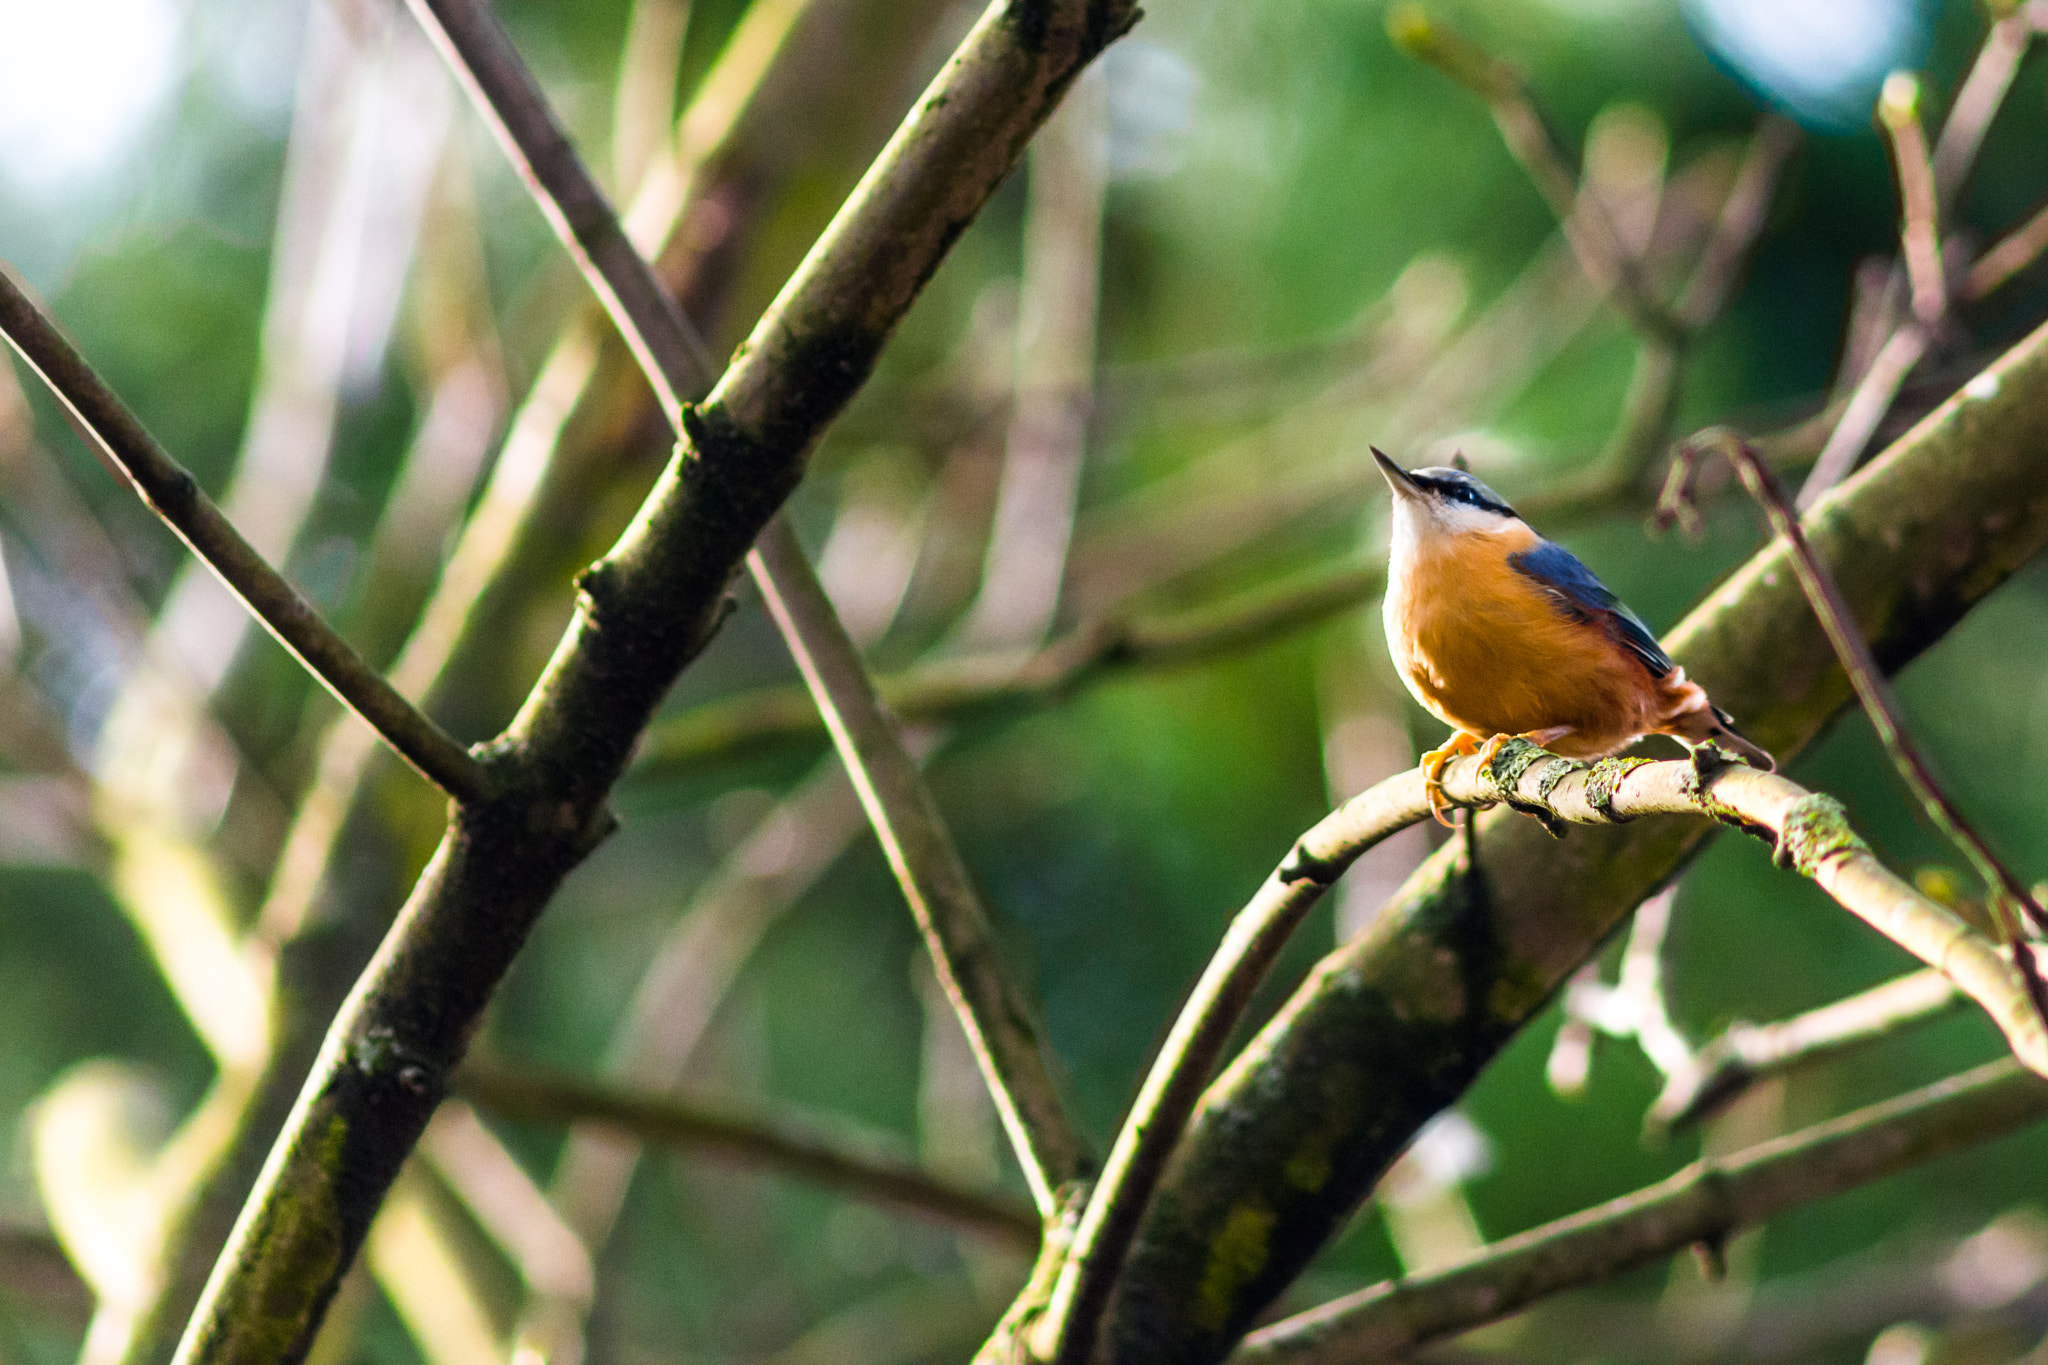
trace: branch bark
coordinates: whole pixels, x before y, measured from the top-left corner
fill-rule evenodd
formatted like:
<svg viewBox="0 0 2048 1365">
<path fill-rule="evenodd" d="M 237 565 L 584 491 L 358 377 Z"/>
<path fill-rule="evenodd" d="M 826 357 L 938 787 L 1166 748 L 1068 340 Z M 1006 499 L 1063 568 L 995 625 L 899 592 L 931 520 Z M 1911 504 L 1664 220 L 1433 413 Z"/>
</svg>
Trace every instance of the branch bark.
<svg viewBox="0 0 2048 1365">
<path fill-rule="evenodd" d="M 727 585 L 743 553 L 796 483 L 817 436 L 865 379 L 890 332 L 1080 68 L 1136 19 L 1132 5 L 1105 0 L 1013 0 L 985 14 L 788 284 L 707 400 L 684 413 L 685 441 L 617 546 L 582 575 L 578 614 L 512 725 L 486 752 L 501 795 L 458 814 L 384 944 L 342 1010 L 180 1347 L 182 1361 L 299 1360 L 380 1199 L 422 1130 L 492 991 L 554 889 L 608 829 L 607 798 L 653 708 L 718 626 Z"/>
<path fill-rule="evenodd" d="M 1705 826 L 1666 821 L 1578 831 L 1554 844 L 1532 822 L 1502 813 L 1477 821 L 1478 866 L 1469 864 L 1462 839 L 1426 863 L 1365 932 L 1327 958 L 1205 1095 L 1168 1167 L 1131 1255 L 1107 1327 L 1109 1350 L 1120 1365 L 1218 1360 L 1347 1216 L 1420 1125 L 1457 1096 L 1625 914 L 1699 848 Z M 2048 442 L 2048 328 L 2034 334 L 1821 503 L 1805 520 L 1810 541 L 1840 582 L 1881 667 L 1895 671 L 2048 542 L 2048 495 L 2037 454 Z M 1851 696 L 1781 546 L 1760 552 L 1667 639 L 1675 658 L 1765 746 L 1789 761 Z"/>
</svg>

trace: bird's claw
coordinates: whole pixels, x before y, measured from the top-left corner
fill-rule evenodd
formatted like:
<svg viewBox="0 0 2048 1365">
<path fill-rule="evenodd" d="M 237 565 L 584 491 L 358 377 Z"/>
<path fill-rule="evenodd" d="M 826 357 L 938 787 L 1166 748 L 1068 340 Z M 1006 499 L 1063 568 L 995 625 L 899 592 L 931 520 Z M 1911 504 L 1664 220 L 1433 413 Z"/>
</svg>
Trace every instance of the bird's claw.
<svg viewBox="0 0 2048 1365">
<path fill-rule="evenodd" d="M 1480 751 L 1480 740 L 1468 732 L 1458 731 L 1442 746 L 1421 755 L 1420 766 L 1423 774 L 1426 796 L 1435 820 L 1446 828 L 1457 827 L 1448 813 L 1455 808 L 1447 797 L 1442 784 L 1442 773 L 1451 760 Z"/>
</svg>

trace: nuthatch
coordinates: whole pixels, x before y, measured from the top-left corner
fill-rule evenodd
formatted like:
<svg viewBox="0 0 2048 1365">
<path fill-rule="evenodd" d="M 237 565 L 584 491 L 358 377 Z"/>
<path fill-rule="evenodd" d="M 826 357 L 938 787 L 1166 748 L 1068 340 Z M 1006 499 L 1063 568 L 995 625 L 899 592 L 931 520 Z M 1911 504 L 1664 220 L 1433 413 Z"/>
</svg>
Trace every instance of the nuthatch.
<svg viewBox="0 0 2048 1365">
<path fill-rule="evenodd" d="M 1446 824 L 1441 772 L 1453 757 L 1479 752 L 1489 759 L 1512 736 L 1571 758 L 1605 757 L 1648 733 L 1670 735 L 1691 748 L 1712 742 L 1769 771 L 1776 765 L 1667 655 L 1647 627 L 1572 553 L 1540 536 L 1488 487 L 1460 469 L 1430 468 L 1406 471 L 1377 449 L 1371 451 L 1393 492 L 1392 532 L 1384 614 L 1391 654 L 1409 690 L 1427 710 L 1456 729 L 1450 740 L 1421 759 L 1432 810 Z"/>
</svg>

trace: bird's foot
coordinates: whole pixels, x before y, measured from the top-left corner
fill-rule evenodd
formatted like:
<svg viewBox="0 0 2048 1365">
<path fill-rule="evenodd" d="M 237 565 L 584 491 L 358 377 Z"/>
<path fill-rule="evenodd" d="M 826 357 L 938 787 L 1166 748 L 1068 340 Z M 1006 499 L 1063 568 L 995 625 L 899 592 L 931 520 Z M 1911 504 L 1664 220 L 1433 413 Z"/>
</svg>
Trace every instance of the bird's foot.
<svg viewBox="0 0 2048 1365">
<path fill-rule="evenodd" d="M 1445 768 L 1452 759 L 1480 752 L 1481 742 L 1476 735 L 1462 730 L 1454 733 L 1445 744 L 1422 755 L 1419 765 L 1423 773 L 1426 796 L 1435 820 L 1447 828 L 1455 828 L 1455 824 L 1449 813 L 1453 808 L 1444 791 L 1441 778 Z"/>
</svg>

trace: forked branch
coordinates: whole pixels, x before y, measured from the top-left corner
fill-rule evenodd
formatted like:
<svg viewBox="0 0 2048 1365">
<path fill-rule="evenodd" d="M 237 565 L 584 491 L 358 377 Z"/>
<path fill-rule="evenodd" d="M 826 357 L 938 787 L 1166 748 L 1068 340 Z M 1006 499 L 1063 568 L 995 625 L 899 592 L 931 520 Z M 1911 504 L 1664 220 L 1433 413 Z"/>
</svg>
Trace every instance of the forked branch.
<svg viewBox="0 0 2048 1365">
<path fill-rule="evenodd" d="M 772 522 L 748 562 L 825 718 L 934 956 L 938 971 L 979 1059 L 1042 1213 L 1053 1216 L 1058 1187 L 1082 1173 L 1090 1160 L 1053 1087 L 1027 1003 L 1003 972 L 981 907 L 949 833 L 898 734 L 881 712 L 859 656 L 792 534 L 780 520 Z M 497 132 L 678 424 L 701 345 L 643 257 L 634 250 L 588 169 L 567 141 L 533 78 L 490 10 L 477 0 L 414 0 L 414 8 Z"/>
</svg>

